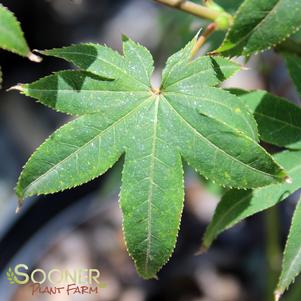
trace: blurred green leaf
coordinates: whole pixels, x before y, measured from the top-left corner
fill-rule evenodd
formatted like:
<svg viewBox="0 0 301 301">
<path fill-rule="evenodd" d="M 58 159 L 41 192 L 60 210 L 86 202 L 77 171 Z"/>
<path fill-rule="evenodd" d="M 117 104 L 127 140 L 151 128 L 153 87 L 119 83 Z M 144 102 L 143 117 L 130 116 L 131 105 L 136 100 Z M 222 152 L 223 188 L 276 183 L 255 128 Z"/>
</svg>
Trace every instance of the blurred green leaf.
<svg viewBox="0 0 301 301">
<path fill-rule="evenodd" d="M 224 195 L 217 207 L 215 213 L 211 222 L 207 228 L 203 240 L 203 247 L 208 249 L 216 237 L 222 232 L 238 223 L 248 217 L 271 207 L 275 205 L 283 200 L 298 189 L 301 187 L 301 151 L 285 151 L 274 156 L 275 160 L 286 169 L 293 183 L 274 184 L 253 190 L 244 191 L 242 190 L 231 190 Z"/>
<path fill-rule="evenodd" d="M 301 27 L 301 0 L 245 0 L 238 10 L 234 18 L 234 22 L 232 26 L 229 30 L 225 39 L 221 47 L 215 51 L 226 56 L 237 56 L 242 55 L 249 56 L 254 53 L 268 49 L 277 45 L 294 33 Z"/>
<path fill-rule="evenodd" d="M 291 226 L 288 237 L 283 257 L 282 269 L 278 284 L 276 290 L 275 295 L 282 295 L 283 293 L 290 285 L 295 279 L 301 270 L 301 209 L 301 201 L 299 201 L 296 207 L 294 214 L 292 218 Z"/>
<path fill-rule="evenodd" d="M 296 87 L 300 97 L 301 97 L 301 59 L 299 56 L 292 54 L 284 54 L 285 59 L 288 67 L 289 73 Z"/>
<path fill-rule="evenodd" d="M 274 95 L 265 91 L 260 90 L 248 92 L 249 91 L 235 90 L 230 90 L 238 96 L 250 109 L 256 119 L 261 140 L 278 146 L 286 147 L 292 149 L 301 149 L 301 108 L 289 102 L 285 99 Z"/>
<path fill-rule="evenodd" d="M 24 38 L 24 34 L 23 33 L 20 25 L 13 13 L 11 12 L 0 3 L 0 48 L 13 52 L 22 56 L 30 56 L 30 51 L 28 46 Z"/>
</svg>

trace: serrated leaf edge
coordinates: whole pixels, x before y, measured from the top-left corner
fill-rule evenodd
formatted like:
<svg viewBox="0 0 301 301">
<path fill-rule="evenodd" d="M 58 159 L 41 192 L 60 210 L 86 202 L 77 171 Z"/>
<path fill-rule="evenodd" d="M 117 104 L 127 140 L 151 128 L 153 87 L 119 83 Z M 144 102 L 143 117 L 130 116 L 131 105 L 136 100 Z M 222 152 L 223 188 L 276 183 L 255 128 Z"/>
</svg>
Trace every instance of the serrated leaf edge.
<svg viewBox="0 0 301 301">
<path fill-rule="evenodd" d="M 232 228 L 235 224 L 236 226 L 237 222 L 235 222 L 230 224 L 225 228 L 224 228 L 222 232 L 219 233 L 210 239 L 207 244 L 203 238 L 203 242 L 201 248 L 204 248 L 205 250 L 209 249 L 213 242 L 217 237 L 218 235 L 226 230 Z M 239 205 L 242 202 L 251 195 L 255 191 L 253 190 L 259 191 L 268 187 L 269 185 L 260 187 L 250 190 L 250 193 L 239 201 Z M 289 173 L 296 170 L 301 169 L 301 166 L 297 166 L 299 167 L 294 167 L 286 171 Z M 267 207 L 260 210 L 253 214 L 248 216 L 248 217 L 266 210 L 271 207 Z M 284 183 L 273 183 L 275 184 L 270 184 L 274 186 L 273 187 L 282 185 Z M 205 232 L 204 237 L 205 238 L 208 227 Z M 231 212 L 234 207 L 233 208 L 232 206 L 231 211 L 227 210 L 229 211 L 227 212 Z M 243 190 L 248 190 L 250 189 L 244 189 L 243 187 Z M 234 188 L 239 190 L 241 190 L 238 188 Z M 299 189 L 297 188 L 295 191 L 296 191 Z M 216 227 L 215 225 L 214 230 Z M 283 201 L 285 198 L 282 200 Z"/>
<path fill-rule="evenodd" d="M 26 194 L 26 188 L 27 190 L 30 184 L 31 186 L 33 182 L 30 183 L 23 191 L 22 195 L 18 192 L 18 188 L 20 181 L 23 176 L 23 173 L 27 165 L 31 160 L 37 151 L 38 152 L 41 147 L 48 142 L 55 133 L 65 126 L 66 126 L 70 123 L 67 123 L 63 125 L 63 126 L 59 128 L 48 137 L 33 153 L 27 161 L 25 165 L 23 166 L 22 171 L 20 175 L 15 189 L 19 198 L 19 201 L 22 206 L 25 197 L 30 197 L 34 195 L 45 195 L 52 194 L 62 191 L 60 190 L 56 190 L 45 193 L 32 193 Z M 65 190 L 69 190 L 76 187 L 80 186 L 93 180 L 97 178 L 103 174 L 108 170 L 115 164 L 117 160 L 116 160 L 114 164 L 113 164 L 109 167 L 101 174 L 81 183 L 64 189 Z M 133 113 L 137 111 L 147 103 L 151 98 L 152 97 L 148 97 L 141 103 L 136 107 L 125 115 L 126 116 Z M 118 123 L 121 120 L 119 119 L 111 125 L 108 127 L 110 127 L 114 124 Z M 89 144 L 92 140 L 96 139 L 95 136 L 94 138 L 87 142 L 85 145 Z M 125 152 L 125 148 L 121 153 L 119 157 L 123 156 L 121 155 Z M 43 174 L 43 175 L 34 180 L 40 179 L 39 178 L 45 174 Z M 99 134 L 103 134 L 102 130 Z M 54 169 L 52 167 L 50 170 Z M 74 154 L 73 152 L 71 155 Z M 66 159 L 65 157 L 64 160 Z"/>
<path fill-rule="evenodd" d="M 281 296 L 289 287 L 294 281 L 296 277 L 301 273 L 299 272 L 297 272 L 291 282 L 286 286 L 284 288 L 280 288 L 280 282 L 282 279 L 282 274 L 280 275 L 278 285 L 277 283 L 277 287 L 274 293 L 276 299 L 276 295 L 279 295 L 279 299 Z M 290 230 L 287 238 L 283 255 L 283 257 L 284 259 L 287 251 L 288 245 L 288 244 L 290 240 L 292 233 L 291 229 L 296 219 L 296 214 L 294 214 L 292 218 L 291 223 Z M 295 212 L 297 208 L 297 207 L 301 206 L 301 196 L 300 198 L 296 206 Z M 284 264 L 284 260 L 283 258 L 282 265 L 281 271 L 282 270 L 283 272 Z M 301 255 L 301 247 L 298 252 L 298 255 Z M 294 262 L 298 256 L 296 254 L 296 257 L 294 258 Z M 293 262 L 290 266 L 290 269 L 293 265 Z"/>
<path fill-rule="evenodd" d="M 205 137 L 204 137 L 210 144 L 214 145 L 214 147 L 219 149 L 228 156 L 232 158 L 236 161 L 239 161 L 242 165 L 246 165 L 249 169 L 254 169 L 260 173 L 266 174 L 268 176 L 275 179 L 275 180 L 283 182 L 288 180 L 290 178 L 285 170 L 265 149 L 261 147 L 261 149 L 271 160 L 274 164 L 278 166 L 279 170 L 279 172 L 277 176 L 276 175 L 272 175 L 260 170 L 256 170 L 256 169 L 241 161 L 240 161 L 234 157 L 222 150 L 217 146 Z M 175 112 L 178 115 L 195 131 L 200 135 L 203 137 L 192 125 L 186 121 L 170 103 L 163 95 L 164 98 L 166 102 Z M 244 134 L 242 136 L 253 143 L 256 143 L 251 138 Z M 244 189 L 253 188 L 255 187 L 245 187 L 236 186 L 234 187 L 238 189 L 242 188 Z M 213 182 L 223 186 L 225 186 L 217 181 Z M 200 174 L 204 176 L 202 172 L 197 170 Z M 255 188 L 263 187 L 267 185 L 262 185 L 264 186 L 258 186 Z M 233 188 L 233 187 L 226 185 L 226 187 Z"/>
<path fill-rule="evenodd" d="M 175 238 L 175 242 L 172 250 L 171 251 L 169 256 L 161 266 L 157 269 L 157 273 L 155 274 L 151 277 L 146 277 L 142 274 L 139 273 L 139 270 L 137 262 L 133 255 L 129 250 L 127 241 L 124 234 L 124 241 L 126 249 L 129 255 L 132 259 L 133 260 L 136 267 L 137 272 L 140 276 L 146 280 L 151 279 L 159 280 L 158 279 L 157 274 L 169 261 L 173 255 L 178 239 L 179 232 L 181 225 L 182 217 L 183 213 L 185 196 L 184 187 L 184 178 L 183 159 L 180 153 L 177 154 L 181 157 L 180 158 L 182 167 L 181 169 L 182 175 L 182 185 L 183 197 L 181 203 L 181 208 L 179 217 L 179 221 L 177 229 L 177 233 Z M 121 209 L 122 191 L 120 191 L 119 196 L 119 207 L 121 211 Z M 122 232 L 125 233 L 124 224 L 124 219 L 122 214 Z M 124 169 L 122 169 L 122 178 L 123 180 L 123 175 Z"/>
<path fill-rule="evenodd" d="M 54 76 L 65 73 L 85 73 L 89 74 L 93 76 L 99 77 L 99 80 L 112 80 L 110 79 L 104 79 L 97 75 L 86 70 L 80 69 L 75 70 L 69 69 L 65 70 L 64 70 L 53 72 L 49 75 L 42 77 L 35 81 L 31 83 L 20 83 L 7 89 L 7 91 L 11 91 L 15 90 L 20 92 L 21 94 L 29 97 L 33 99 L 38 103 L 57 112 L 65 114 L 69 116 L 81 117 L 81 116 L 85 115 L 101 113 L 101 111 L 97 111 L 90 113 L 77 114 L 64 111 L 59 109 L 55 107 L 51 107 L 51 106 L 41 101 L 37 98 L 30 95 L 28 90 L 28 86 L 31 85 L 35 84 L 43 80 L 45 80 Z M 145 95 L 141 97 L 141 100 L 146 97 L 151 96 L 150 92 L 146 90 L 133 90 L 129 91 L 121 91 L 124 92 L 130 92 L 145 93 Z M 114 81 L 118 81 L 120 79 L 114 79 Z M 115 92 L 117 91 L 113 91 L 111 92 Z M 71 88 L 70 91 L 72 91 Z M 107 91 L 110 92 L 112 91 Z"/>
<path fill-rule="evenodd" d="M 121 55 L 121 53 L 106 45 L 107 44 L 93 43 L 72 43 L 72 44 L 60 48 L 56 48 L 41 50 L 36 50 L 34 51 L 38 53 L 46 56 L 55 57 L 63 60 L 72 62 L 74 66 L 78 67 L 78 66 L 74 61 L 73 59 L 68 60 L 56 54 L 52 54 L 52 52 L 59 51 L 62 53 L 64 52 L 60 50 L 62 50 L 67 49 L 72 47 L 81 46 L 91 46 L 95 47 L 106 48 L 113 52 L 115 55 L 119 56 L 123 59 L 127 59 L 126 58 L 123 52 Z M 129 77 L 135 81 L 138 82 L 148 89 L 149 87 L 147 84 L 124 72 L 124 70 L 116 66 L 113 67 L 116 68 L 122 72 L 125 76 Z M 79 67 L 80 70 L 83 70 L 91 73 L 97 76 L 103 76 L 94 71 L 90 70 L 86 70 Z M 148 49 L 142 45 L 138 43 L 137 44 L 145 49 Z M 118 78 L 114 78 L 107 77 L 105 78 L 115 80 Z M 65 53 L 69 53 L 71 52 L 67 52 Z M 148 51 L 150 54 L 149 50 Z"/>
<path fill-rule="evenodd" d="M 13 12 L 8 9 L 7 7 L 0 3 L 0 7 L 1 7 L 13 16 L 14 20 L 17 24 L 18 25 L 20 30 L 21 36 L 23 38 L 23 42 L 24 42 L 26 46 L 28 51 L 26 55 L 25 54 L 15 50 L 16 49 L 11 49 L 11 48 L 4 44 L 1 44 L 0 47 L 1 48 L 8 51 L 24 57 L 26 57 L 30 60 L 34 62 L 41 62 L 42 59 L 38 56 L 32 53 L 26 41 L 25 36 L 20 23 Z"/>
<path fill-rule="evenodd" d="M 297 32 L 301 27 L 301 24 L 300 26 L 295 28 L 282 39 L 277 43 L 269 46 L 266 48 L 260 50 L 254 51 L 246 51 L 245 52 L 244 47 L 242 53 L 237 55 L 231 56 L 233 55 L 225 55 L 231 57 L 236 57 L 242 55 L 243 55 L 247 57 L 251 55 L 256 55 L 263 52 L 267 51 L 275 47 L 283 42 L 289 37 L 293 34 Z M 219 48 L 214 51 L 214 53 L 219 53 L 221 54 L 226 53 L 236 47 L 239 44 L 236 44 L 232 47 L 223 51 L 219 51 L 220 48 L 222 48 L 229 35 L 230 31 L 232 28 L 235 22 L 236 18 L 241 11 L 247 3 L 247 1 L 244 1 L 238 9 L 234 15 L 232 25 L 229 29 L 222 44 Z M 265 21 L 266 17 L 265 18 L 261 21 Z M 254 30 L 253 28 L 252 31 Z M 243 40 L 242 38 L 241 41 Z"/>
<path fill-rule="evenodd" d="M 255 92 L 264 93 L 270 95 L 273 97 L 277 98 L 284 102 L 285 102 L 299 110 L 301 110 L 301 108 L 294 103 L 290 102 L 285 98 L 266 91 L 264 90 L 259 89 L 251 90 L 247 90 L 239 89 L 249 94 L 250 93 L 257 93 Z M 277 143 L 269 141 L 266 139 L 260 139 L 263 141 L 271 144 L 277 146 L 281 147 L 285 147 L 286 149 L 294 151 L 301 150 L 301 146 L 300 148 L 281 145 Z M 248 111 L 253 115 L 255 116 L 257 113 L 255 112 L 252 114 L 252 111 L 249 105 L 247 105 L 249 104 L 244 102 L 245 107 L 247 107 Z M 274 118 L 268 115 L 262 114 L 260 114 L 275 120 L 281 123 L 285 123 L 284 121 Z M 258 129 L 258 124 L 255 118 L 256 125 L 257 123 L 257 127 Z M 260 133 L 258 133 L 259 135 L 259 137 L 261 137 Z M 289 124 L 290 126 L 292 125 L 290 124 Z"/>
</svg>

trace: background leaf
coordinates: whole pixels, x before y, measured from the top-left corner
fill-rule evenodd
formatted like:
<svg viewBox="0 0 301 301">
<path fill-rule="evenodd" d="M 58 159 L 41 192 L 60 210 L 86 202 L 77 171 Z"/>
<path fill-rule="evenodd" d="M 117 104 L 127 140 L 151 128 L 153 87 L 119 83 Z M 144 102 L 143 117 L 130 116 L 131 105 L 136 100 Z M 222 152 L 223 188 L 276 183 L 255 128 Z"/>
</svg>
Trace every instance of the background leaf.
<svg viewBox="0 0 301 301">
<path fill-rule="evenodd" d="M 300 273 L 301 269 L 301 231 L 300 233 L 301 225 L 301 201 L 299 201 L 296 207 L 294 214 L 292 218 L 291 226 L 288 237 L 284 253 L 283 261 L 282 265 L 282 269 L 278 285 L 275 294 L 282 294 L 289 286 L 294 280 L 296 276 Z"/>
<path fill-rule="evenodd" d="M 301 25 L 301 2 L 298 0 L 245 0 L 238 10 L 234 18 L 234 22 L 231 28 L 230 28 L 222 45 L 216 52 L 222 53 L 223 55 L 230 56 L 237 56 L 242 55 L 249 56 L 254 53 L 268 49 L 277 45 L 299 29 Z"/>
<path fill-rule="evenodd" d="M 292 54 L 284 54 L 285 59 L 287 64 L 290 75 L 293 80 L 294 83 L 300 96 L 301 96 L 301 59 L 299 56 Z"/>
<path fill-rule="evenodd" d="M 13 13 L 11 12 L 0 3 L 0 48 L 13 52 L 22 56 L 25 56 L 32 59 L 37 58 L 31 52 L 24 38 L 24 35 L 21 28 L 19 23 Z"/>
<path fill-rule="evenodd" d="M 261 140 L 278 146 L 286 147 L 292 149 L 301 149 L 301 108 L 287 101 L 286 99 L 276 96 L 265 91 L 253 91 L 249 92 L 240 90 L 232 90 L 241 100 L 244 103 L 248 106 L 256 119 Z"/>
<path fill-rule="evenodd" d="M 292 180 L 292 183 L 275 184 L 253 190 L 244 191 L 242 190 L 231 190 L 223 196 L 215 211 L 215 213 L 211 222 L 207 228 L 203 240 L 203 245 L 205 248 L 209 248 L 213 241 L 220 233 L 233 226 L 242 220 L 254 214 L 269 208 L 281 201 L 300 188 L 301 182 L 301 151 L 285 151 L 274 156 L 278 163 L 284 166 Z"/>
</svg>

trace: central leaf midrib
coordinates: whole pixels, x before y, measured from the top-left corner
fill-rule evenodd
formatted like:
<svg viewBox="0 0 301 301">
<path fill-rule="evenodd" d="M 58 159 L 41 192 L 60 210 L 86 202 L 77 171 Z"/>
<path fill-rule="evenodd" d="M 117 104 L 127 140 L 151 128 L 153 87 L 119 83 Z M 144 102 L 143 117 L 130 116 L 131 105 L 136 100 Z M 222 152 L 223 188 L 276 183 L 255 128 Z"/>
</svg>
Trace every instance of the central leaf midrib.
<svg viewBox="0 0 301 301">
<path fill-rule="evenodd" d="M 146 252 L 145 265 L 144 267 L 147 274 L 148 270 L 148 266 L 150 257 L 151 250 L 152 234 L 152 207 L 153 189 L 155 162 L 156 153 L 157 137 L 158 114 L 159 102 L 159 97 L 158 95 L 155 101 L 155 109 L 154 116 L 152 144 L 151 157 L 150 167 L 149 174 L 149 180 L 150 178 L 149 186 L 147 202 L 148 207 L 147 210 L 147 240 L 146 238 L 147 244 Z"/>
<path fill-rule="evenodd" d="M 103 93 L 128 93 L 132 94 L 133 92 L 136 93 L 143 93 L 147 94 L 149 92 L 146 90 L 96 90 L 84 89 L 80 89 L 79 92 L 84 92 Z M 58 90 L 56 89 L 41 89 L 29 88 L 30 91 L 50 92 L 58 92 Z M 74 93 L 77 90 L 72 89 L 72 87 L 69 89 L 60 89 L 59 91 L 60 93 L 63 92 L 67 93 L 70 92 Z"/>
<path fill-rule="evenodd" d="M 211 99 L 207 97 L 201 96 L 199 96 L 200 98 L 206 102 L 212 103 L 216 105 L 222 106 L 228 109 L 233 112 L 234 112 L 232 108 L 224 103 L 220 103 Z M 237 115 L 240 119 L 244 121 L 244 122 L 249 128 L 252 135 L 253 140 L 257 140 L 256 134 L 253 129 L 252 126 L 245 117 L 246 116 L 239 114 L 241 115 Z M 167 92 L 166 95 L 167 96 L 171 94 L 173 94 L 178 95 L 176 94 L 182 95 L 188 97 L 195 98 L 199 97 L 197 95 L 187 94 L 180 92 Z M 227 125 L 228 127 L 234 130 L 236 129 L 228 124 Z M 216 120 L 221 123 L 222 123 L 220 119 L 214 118 L 214 120 Z M 241 130 L 240 131 L 244 133 L 246 133 Z M 210 117 L 209 114 L 208 116 Z"/>
</svg>

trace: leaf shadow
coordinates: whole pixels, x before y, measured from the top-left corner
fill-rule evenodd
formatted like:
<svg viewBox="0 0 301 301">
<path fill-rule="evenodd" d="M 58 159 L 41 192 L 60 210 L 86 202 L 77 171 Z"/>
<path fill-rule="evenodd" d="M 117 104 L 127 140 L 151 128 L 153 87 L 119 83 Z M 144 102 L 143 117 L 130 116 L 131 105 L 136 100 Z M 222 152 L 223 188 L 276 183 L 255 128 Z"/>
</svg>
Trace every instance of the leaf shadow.
<svg viewBox="0 0 301 301">
<path fill-rule="evenodd" d="M 114 80 L 101 77 L 86 71 L 78 70 L 67 70 L 54 73 L 53 74 L 42 79 L 37 82 L 32 84 L 29 88 L 29 94 L 36 95 L 38 89 L 42 90 L 41 95 L 43 95 L 43 102 L 47 103 L 47 105 L 55 109 L 59 110 L 60 104 L 64 100 L 60 98 L 58 91 L 60 90 L 62 86 L 69 90 L 73 92 L 80 93 L 82 90 L 84 85 L 87 80 L 94 80 L 106 82 L 114 82 Z"/>
<path fill-rule="evenodd" d="M 75 46 L 77 47 L 77 51 L 80 50 L 80 52 L 85 54 L 86 55 L 82 55 L 80 59 L 80 65 L 78 64 L 74 64 L 81 67 L 79 68 L 85 70 L 86 70 L 96 61 L 98 56 L 98 52 L 96 48 L 96 46 L 89 44 L 82 44 Z M 68 61 L 73 62 L 78 60 L 77 54 L 76 53 L 74 54 L 70 53 L 68 56 Z"/>
<path fill-rule="evenodd" d="M 219 81 L 223 82 L 226 78 L 226 77 L 222 71 L 219 65 L 213 57 L 211 57 L 213 56 L 209 57 L 211 61 L 212 67 L 214 70 Z"/>
</svg>

